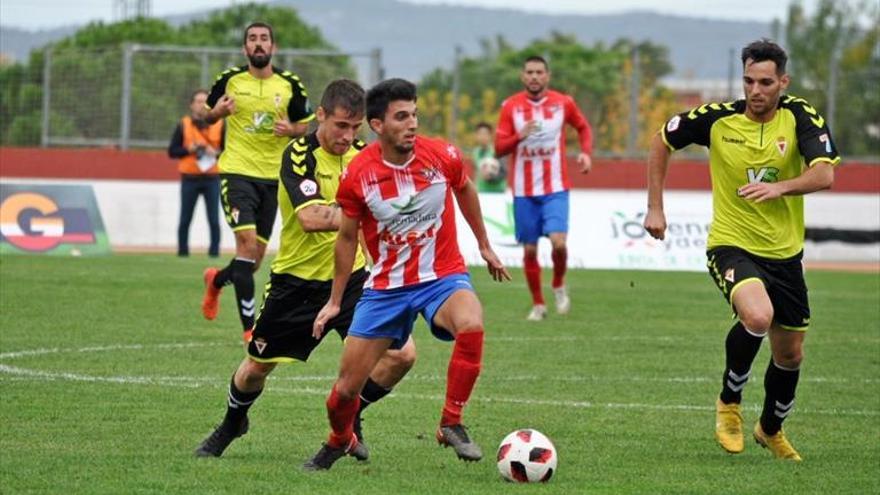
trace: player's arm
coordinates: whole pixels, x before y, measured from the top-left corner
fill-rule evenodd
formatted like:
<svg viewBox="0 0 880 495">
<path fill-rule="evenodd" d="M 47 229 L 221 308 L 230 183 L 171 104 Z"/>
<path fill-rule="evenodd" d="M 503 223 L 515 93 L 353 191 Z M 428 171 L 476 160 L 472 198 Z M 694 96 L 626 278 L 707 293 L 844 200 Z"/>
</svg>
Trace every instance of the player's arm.
<svg viewBox="0 0 880 495">
<path fill-rule="evenodd" d="M 232 114 L 235 110 L 235 102 L 233 98 L 226 94 L 227 84 L 230 78 L 238 72 L 240 72 L 240 68 L 230 68 L 219 75 L 211 89 L 206 102 L 207 111 L 205 119 L 208 124 L 212 124 Z"/>
<path fill-rule="evenodd" d="M 337 205 L 311 204 L 297 211 L 297 218 L 302 227 L 305 232 L 317 232 L 338 231 L 341 220 L 341 211 Z"/>
<path fill-rule="evenodd" d="M 669 147 L 664 143 L 660 133 L 657 133 L 652 140 L 648 158 L 647 171 L 648 205 L 646 217 L 644 223 L 644 227 L 653 238 L 661 240 L 665 238 L 665 231 L 667 227 L 663 203 L 663 194 L 665 181 L 668 171 L 669 158 L 671 154 Z"/>
<path fill-rule="evenodd" d="M 592 132 L 589 122 L 577 106 L 572 98 L 568 96 L 567 101 L 566 117 L 567 123 L 577 131 L 579 144 L 581 151 L 577 158 L 577 162 L 580 168 L 581 173 L 590 173 L 592 166 Z"/>
<path fill-rule="evenodd" d="M 326 323 L 339 313 L 344 293 L 354 264 L 358 243 L 359 220 L 343 214 L 334 250 L 335 269 L 330 298 L 320 311 L 313 324 L 313 338 L 319 338 L 323 334 Z"/>
<path fill-rule="evenodd" d="M 281 184 L 287 194 L 298 221 L 305 232 L 313 232 L 336 231 L 339 227 L 340 213 L 337 205 L 331 205 L 327 199 L 322 195 L 320 186 L 315 176 L 315 163 L 304 137 L 293 141 L 287 146 L 283 154 L 281 168 L 279 174 Z"/>
<path fill-rule="evenodd" d="M 288 103 L 287 110 L 287 118 L 277 118 L 274 128 L 275 134 L 279 136 L 287 136 L 292 138 L 296 138 L 305 135 L 308 130 L 308 125 L 315 117 L 310 105 L 305 87 L 298 76 L 288 71 L 284 71 L 280 75 L 289 82 L 291 86 L 291 97 Z"/>
<path fill-rule="evenodd" d="M 781 106 L 790 110 L 795 117 L 795 132 L 798 144 L 798 150 L 809 168 L 799 176 L 794 178 L 773 183 L 760 182 L 744 186 L 737 192 L 744 198 L 758 202 L 775 199 L 787 195 L 802 195 L 830 188 L 834 179 L 834 168 L 841 160 L 824 118 L 804 99 L 787 96 Z"/>
<path fill-rule="evenodd" d="M 802 195 L 830 188 L 833 184 L 834 170 L 832 163 L 824 161 L 815 164 L 799 176 L 794 178 L 773 183 L 758 182 L 745 185 L 738 190 L 738 194 L 746 199 L 758 202 L 774 199 L 787 195 Z"/>
<path fill-rule="evenodd" d="M 511 280 L 509 273 L 491 247 L 485 227 L 476 188 L 470 179 L 466 179 L 464 185 L 454 191 L 459 208 L 475 237 L 482 257 L 487 263 L 488 270 L 495 281 Z"/>
<path fill-rule="evenodd" d="M 496 131 L 494 143 L 496 157 L 500 158 L 513 152 L 521 139 L 514 126 L 511 110 L 511 105 L 507 105 L 505 101 L 502 105 L 498 123 L 496 127 Z"/>
</svg>

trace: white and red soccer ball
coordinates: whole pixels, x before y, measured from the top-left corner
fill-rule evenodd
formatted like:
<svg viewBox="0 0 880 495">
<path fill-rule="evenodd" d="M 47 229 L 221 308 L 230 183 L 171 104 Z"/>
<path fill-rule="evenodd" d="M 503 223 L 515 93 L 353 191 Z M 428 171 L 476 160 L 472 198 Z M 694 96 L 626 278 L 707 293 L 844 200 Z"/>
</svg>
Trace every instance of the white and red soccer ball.
<svg viewBox="0 0 880 495">
<path fill-rule="evenodd" d="M 499 447 L 497 457 L 497 466 L 501 475 L 508 481 L 524 483 L 549 481 L 556 470 L 558 459 L 556 450 L 552 442 L 544 435 L 536 430 L 530 429 L 521 429 L 511 433 L 504 438 Z"/>
</svg>

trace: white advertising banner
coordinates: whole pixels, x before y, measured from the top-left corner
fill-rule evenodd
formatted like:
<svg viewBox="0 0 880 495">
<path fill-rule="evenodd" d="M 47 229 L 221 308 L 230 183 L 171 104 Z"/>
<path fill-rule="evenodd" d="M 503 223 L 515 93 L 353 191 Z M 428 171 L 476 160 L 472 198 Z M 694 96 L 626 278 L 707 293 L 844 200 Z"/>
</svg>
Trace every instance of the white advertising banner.
<svg viewBox="0 0 880 495">
<path fill-rule="evenodd" d="M 712 214 L 711 194 L 707 191 L 666 191 L 664 198 L 668 228 L 663 242 L 650 237 L 642 226 L 646 212 L 647 197 L 644 191 L 618 190 L 575 190 L 570 193 L 570 218 L 568 242 L 569 267 L 581 268 L 704 271 L 706 264 L 706 242 Z M 816 193 L 805 197 L 805 220 L 808 227 L 833 228 L 880 229 L 880 195 Z M 485 224 L 494 248 L 506 266 L 522 266 L 522 248 L 516 244 L 514 236 L 512 197 L 507 194 L 482 194 L 480 198 Z M 855 245 L 836 242 L 806 242 L 804 259 L 820 261 L 880 261 L 880 247 L 876 244 Z M 459 212 L 458 234 L 460 246 L 468 264 L 483 264 L 474 238 Z M 539 259 L 543 267 L 551 265 L 549 241 L 543 237 L 539 244 Z"/>
<path fill-rule="evenodd" d="M 650 237 L 642 226 L 645 213 L 646 197 L 643 191 L 591 190 L 587 191 L 572 191 L 570 195 L 570 218 L 568 242 L 568 267 L 585 268 L 675 270 L 701 271 L 706 268 L 705 242 L 711 217 L 711 199 L 709 194 L 702 192 L 668 192 L 666 196 L 668 229 L 665 241 L 658 241 Z M 481 203 L 484 218 L 491 242 L 504 263 L 509 266 L 522 266 L 522 248 L 515 242 L 514 233 L 512 197 L 504 194 L 481 194 Z M 467 264 L 482 264 L 475 239 L 463 219 L 459 217 L 459 241 Z M 551 265 L 549 240 L 542 238 L 539 244 L 539 258 L 542 265 Z"/>
<path fill-rule="evenodd" d="M 570 218 L 568 248 L 569 266 L 575 268 L 672 270 L 701 271 L 705 269 L 705 243 L 711 219 L 711 194 L 707 191 L 666 191 L 665 199 L 668 228 L 665 241 L 656 241 L 649 236 L 642 226 L 646 209 L 646 192 L 637 190 L 575 190 L 570 193 Z M 112 249 L 141 250 L 176 250 L 181 187 L 178 182 L 18 179 L 3 178 L 3 183 L 84 184 L 92 186 Z M 807 227 L 845 229 L 880 230 L 880 194 L 814 193 L 805 198 L 805 218 Z M 509 194 L 482 194 L 480 198 L 486 227 L 494 248 L 507 266 L 522 266 L 522 248 L 515 242 L 512 200 Z M 880 262 L 880 245 L 876 243 L 860 245 L 835 241 L 816 243 L 807 241 L 805 248 L 805 259 L 813 261 L 839 261 Z M 200 198 L 190 229 L 190 252 L 195 253 L 206 252 L 209 237 L 203 202 Z M 459 212 L 457 236 L 467 264 L 483 264 L 472 234 Z M 221 248 L 228 252 L 234 250 L 234 237 L 221 217 Z M 549 241 L 543 237 L 539 244 L 539 256 L 542 266 L 551 266 Z M 271 253 L 277 251 L 280 228 L 279 214 L 268 249 Z"/>
</svg>

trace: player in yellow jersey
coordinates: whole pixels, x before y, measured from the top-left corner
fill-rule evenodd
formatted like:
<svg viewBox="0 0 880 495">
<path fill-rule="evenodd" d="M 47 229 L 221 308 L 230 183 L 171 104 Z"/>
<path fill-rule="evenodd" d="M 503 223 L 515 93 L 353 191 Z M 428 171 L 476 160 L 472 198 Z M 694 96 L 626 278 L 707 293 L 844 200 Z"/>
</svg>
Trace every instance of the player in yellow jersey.
<svg viewBox="0 0 880 495">
<path fill-rule="evenodd" d="M 666 226 L 662 193 L 671 151 L 693 144 L 709 147 L 713 205 L 713 220 L 707 243 L 709 272 L 738 318 L 726 338 L 726 362 L 720 395 L 716 403 L 716 440 L 731 454 L 744 450 L 741 392 L 748 381 L 752 363 L 766 334 L 769 338 L 772 357 L 764 377 L 765 397 L 762 413 L 752 432 L 755 440 L 779 458 L 800 461 L 801 457 L 784 435 L 781 424 L 793 409 L 805 335 L 811 318 L 801 260 L 804 236 L 803 195 L 831 187 L 839 156 L 823 117 L 803 99 L 783 94 L 789 83 L 786 52 L 776 44 L 763 38 L 748 45 L 742 50 L 744 100 L 708 104 L 670 118 L 652 142 L 648 164 L 648 211 L 643 225 L 653 238 L 663 239 Z"/>
<path fill-rule="evenodd" d="M 364 90 L 354 81 L 341 79 L 333 82 L 325 89 L 317 114 L 319 125 L 315 132 L 290 142 L 284 151 L 280 175 L 282 185 L 278 194 L 282 215 L 281 247 L 272 265 L 271 276 L 246 356 L 233 376 L 228 392 L 227 411 L 223 421 L 195 452 L 197 456 L 219 456 L 234 439 L 246 433 L 248 428 L 247 411 L 262 391 L 267 377 L 280 362 L 306 361 L 311 353 L 332 328 L 345 337 L 367 276 L 363 251 L 358 250 L 351 278 L 346 288 L 340 313 L 325 327 L 329 329 L 316 340 L 312 335 L 312 325 L 318 313 L 329 298 L 334 271 L 334 247 L 342 214 L 334 201 L 341 176 L 347 165 L 365 144 L 355 137 L 364 117 Z M 400 350 L 387 352 L 373 371 L 361 393 L 363 407 L 380 399 L 410 370 L 415 358 L 415 345 L 410 338 Z M 369 455 L 357 422 L 359 442 L 350 454 L 362 461 Z"/>
<path fill-rule="evenodd" d="M 245 28 L 243 50 L 249 65 L 229 69 L 219 75 L 208 97 L 208 122 L 226 119 L 226 146 L 218 161 L 221 183 L 221 196 L 226 220 L 234 232 L 236 243 L 235 258 L 224 269 L 208 268 L 204 272 L 205 294 L 202 305 L 203 315 L 210 320 L 215 319 L 219 308 L 218 297 L 223 286 L 234 284 L 237 305 L 245 339 L 249 340 L 256 310 L 253 272 L 257 270 L 265 253 L 276 215 L 279 161 L 282 152 L 290 139 L 305 134 L 309 122 L 314 116 L 309 104 L 306 91 L 297 75 L 274 67 L 270 61 L 276 49 L 272 28 L 268 24 L 256 22 Z"/>
</svg>

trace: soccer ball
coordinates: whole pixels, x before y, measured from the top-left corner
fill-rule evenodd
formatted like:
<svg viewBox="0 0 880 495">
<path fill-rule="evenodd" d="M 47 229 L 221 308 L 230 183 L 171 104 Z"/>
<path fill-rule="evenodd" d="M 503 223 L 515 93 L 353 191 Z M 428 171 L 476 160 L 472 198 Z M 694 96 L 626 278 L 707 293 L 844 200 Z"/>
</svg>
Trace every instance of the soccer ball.
<svg viewBox="0 0 880 495">
<path fill-rule="evenodd" d="M 547 437 L 538 431 L 530 429 L 521 429 L 511 433 L 502 440 L 497 453 L 497 466 L 502 477 L 509 481 L 522 483 L 539 482 L 548 482 L 555 471 L 558 459 L 555 447 Z"/>
<path fill-rule="evenodd" d="M 486 157 L 481 160 L 478 165 L 481 176 L 485 180 L 496 180 L 500 177 L 501 167 L 500 163 L 495 157 Z"/>
</svg>

